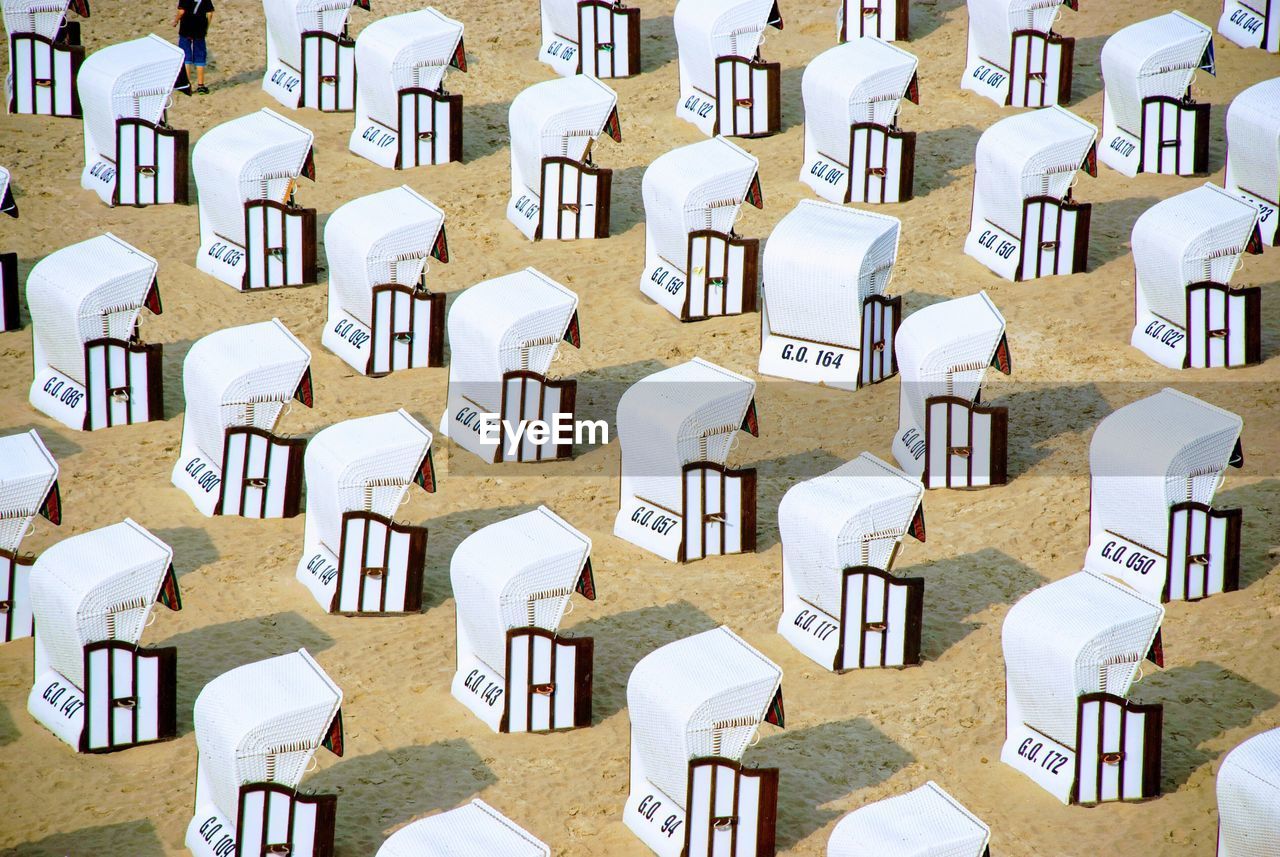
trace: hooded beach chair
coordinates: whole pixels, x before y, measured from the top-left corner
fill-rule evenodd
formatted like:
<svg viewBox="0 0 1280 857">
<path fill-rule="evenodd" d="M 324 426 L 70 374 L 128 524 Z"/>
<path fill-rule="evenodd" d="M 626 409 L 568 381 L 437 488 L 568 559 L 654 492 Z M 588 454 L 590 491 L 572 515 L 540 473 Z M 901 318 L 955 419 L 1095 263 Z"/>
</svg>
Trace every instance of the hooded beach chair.
<svg viewBox="0 0 1280 857">
<path fill-rule="evenodd" d="M 621 0 L 541 0 L 541 45 L 539 59 L 564 76 L 585 73 L 601 79 L 629 77 L 641 73 L 640 9 L 626 6 Z"/>
<path fill-rule="evenodd" d="M 88 0 L 3 0 L 3 19 L 8 38 L 8 72 L 6 79 L 8 110 L 11 114 L 47 115 L 78 118 L 82 113 L 75 80 L 86 53 L 81 43 L 80 23 L 66 20 L 69 10 L 86 19 L 90 14 Z"/>
<path fill-rule="evenodd" d="M 1010 609 L 1003 624 L 1002 643 L 1006 670 L 1007 704 L 1006 736 L 1000 760 L 1027 776 L 1063 803 L 1085 804 L 1150 798 L 1159 794 L 1163 705 L 1140 705 L 1126 698 L 1144 657 L 1160 658 L 1158 632 L 1165 610 L 1126 585 L 1084 570 L 1030 592 Z"/>
<path fill-rule="evenodd" d="M 960 86 L 989 98 L 1000 106 L 1039 107 L 1070 103 L 1075 39 L 1054 33 L 1053 27 L 1063 7 L 1078 9 L 1079 0 L 968 0 L 968 55 Z"/>
<path fill-rule="evenodd" d="M 333 857 L 337 795 L 303 793 L 298 787 L 317 750 L 322 746 L 339 756 L 343 755 L 342 692 L 305 648 L 292 653 L 236 667 L 212 679 L 200 692 L 194 704 L 194 729 L 198 753 L 194 815 L 186 830 L 185 845 L 197 857 Z"/>
<path fill-rule="evenodd" d="M 0 437 L 0 644 L 32 635 L 32 612 L 29 583 L 34 558 L 21 554 L 19 549 L 37 514 L 59 526 L 62 516 L 60 496 L 57 480 L 58 465 L 34 429 L 24 433 Z"/>
<path fill-rule="evenodd" d="M 615 518 L 614 535 L 671 561 L 688 562 L 708 556 L 755 552 L 756 545 L 756 468 L 732 469 L 725 464 L 741 430 L 759 436 L 753 380 L 698 358 L 644 377 L 624 392 L 617 408 L 617 433 L 621 447 L 620 508 Z"/>
<path fill-rule="evenodd" d="M 143 344 L 139 337 L 139 314 L 143 306 L 155 314 L 161 313 L 156 260 L 109 233 L 55 251 L 36 264 L 29 273 L 26 292 L 32 323 L 34 375 L 29 397 L 33 407 L 71 428 L 83 431 L 163 419 L 161 344 Z"/>
<path fill-rule="evenodd" d="M 1130 344 L 1157 362 L 1172 369 L 1241 366 L 1261 362 L 1261 287 L 1233 288 L 1229 284 L 1245 252 L 1256 254 L 1263 251 L 1258 228 L 1259 211 L 1254 205 L 1221 188 L 1208 184 L 1157 203 L 1139 217 L 1132 230 L 1131 246 L 1136 270 L 1135 297 L 1135 322 Z"/>
<path fill-rule="evenodd" d="M 673 25 L 677 42 L 680 89 L 675 115 L 696 126 L 707 135 L 762 137 L 776 133 L 781 129 L 780 63 L 762 61 L 760 53 L 766 27 L 773 26 L 780 30 L 784 25 L 776 0 L 678 0 L 673 15 Z"/>
<path fill-rule="evenodd" d="M 844 816 L 836 825 L 829 839 L 826 853 L 829 857 L 987 857 L 990 828 L 934 782 L 930 781 L 912 791 L 867 804 Z"/>
<path fill-rule="evenodd" d="M 327 221 L 324 232 L 329 284 L 328 315 L 321 338 L 322 344 L 363 375 L 380 376 L 402 369 L 443 365 L 445 314 L 445 293 L 428 291 L 426 277 L 430 257 L 445 263 L 449 261 L 443 211 L 406 185 L 354 199 L 337 208 Z"/>
<path fill-rule="evenodd" d="M 923 485 L 917 480 L 867 452 L 824 475 L 797 483 L 786 492 L 779 506 L 778 519 L 783 549 L 783 604 L 777 631 L 808 658 L 835 672 L 867 667 L 899 667 L 920 663 L 924 579 L 896 577 L 889 572 L 905 535 L 924 541 Z"/>
<path fill-rule="evenodd" d="M 1280 76 L 1245 89 L 1232 102 L 1227 111 L 1226 122 L 1227 145 L 1225 186 L 1227 190 L 1258 207 L 1260 236 L 1266 246 L 1280 246 L 1280 113 Z"/>
<path fill-rule="evenodd" d="M 355 40 L 355 61 L 359 74 L 356 92 L 355 125 L 348 144 L 351 151 L 384 167 L 398 169 L 462 160 L 463 95 L 446 92 L 443 79 L 449 68 L 467 71 L 463 38 L 463 24 L 430 7 L 416 11 L 385 17 L 366 26 Z"/>
<path fill-rule="evenodd" d="M 896 218 L 825 202 L 803 200 L 775 226 L 764 251 L 764 311 L 762 315 L 759 373 L 851 390 L 883 380 L 895 373 L 894 338 L 902 312 L 900 298 L 885 295 L 897 254 L 901 222 Z"/>
<path fill-rule="evenodd" d="M 304 458 L 307 493 L 307 506 L 303 554 L 295 575 L 326 611 L 347 614 L 376 614 L 420 612 L 428 528 L 396 522 L 393 517 L 413 482 L 434 493 L 436 481 L 430 450 L 432 433 L 402 409 L 394 412 L 343 421 L 320 431 L 308 443 Z"/>
<path fill-rule="evenodd" d="M 19 329 L 21 324 L 19 305 L 19 283 L 17 263 L 17 254 L 13 252 L 0 252 L 0 333 Z M 18 207 L 14 198 L 10 172 L 0 165 L 0 212 L 15 219 L 19 217 Z"/>
<path fill-rule="evenodd" d="M 1216 857 L 1276 857 L 1280 852 L 1280 729 L 1272 729 L 1247 739 L 1229 752 L 1219 768 L 1216 781 L 1219 827 Z"/>
<path fill-rule="evenodd" d="M 501 813 L 479 799 L 474 799 L 469 804 L 413 822 L 392 834 L 379 849 L 375 857 L 509 857 L 551 857 L 551 851 L 545 844 Z"/>
<path fill-rule="evenodd" d="M 31 572 L 29 584 L 34 626 L 34 682 L 28 698 L 28 710 L 37 721 L 79 752 L 109 752 L 176 737 L 176 648 L 147 649 L 138 645 L 155 602 L 175 611 L 182 609 L 172 562 L 173 549 L 127 517 L 123 522 L 64 539 L 41 554 Z"/>
<path fill-rule="evenodd" d="M 602 238 L 609 235 L 612 170 L 596 166 L 592 159 L 592 146 L 602 132 L 621 142 L 616 93 L 593 76 L 579 75 L 537 83 L 520 92 L 511 103 L 508 116 L 511 154 L 512 189 L 506 215 L 529 240 L 553 239 Z"/>
<path fill-rule="evenodd" d="M 1104 83 L 1104 121 L 1100 160 L 1130 178 L 1140 172 L 1183 175 L 1208 174 L 1210 104 L 1196 103 L 1192 97 L 1192 81 L 1198 69 L 1215 74 L 1211 28 L 1177 11 L 1125 27 L 1109 38 L 1102 47 L 1100 64 Z"/>
<path fill-rule="evenodd" d="M 771 857 L 775 852 L 775 827 L 778 796 L 778 768 L 746 768 L 741 759 L 763 721 L 783 728 L 782 669 L 727 628 L 723 626 L 664 645 L 641 659 L 628 678 L 627 697 L 631 727 L 630 786 L 623 821 L 659 857 Z"/>
<path fill-rule="evenodd" d="M 593 601 L 596 593 L 590 558 L 591 540 L 545 506 L 488 526 L 467 537 L 452 554 L 450 573 L 457 614 L 457 670 L 452 682 L 452 694 L 495 732 L 540 732 L 590 726 L 592 711 L 593 638 L 564 636 L 557 631 L 574 591 Z"/>
<path fill-rule="evenodd" d="M 293 195 L 299 178 L 315 179 L 311 131 L 266 108 L 214 127 L 200 137 L 193 150 L 192 161 L 198 193 L 201 243 L 195 267 L 239 290 L 316 283 L 316 210 L 296 206 Z"/>
<path fill-rule="evenodd" d="M 903 202 L 912 199 L 916 134 L 898 129 L 897 118 L 903 98 L 919 104 L 916 56 L 876 38 L 864 37 L 825 51 L 813 59 L 805 69 L 801 83 L 805 112 L 804 157 L 799 179 L 822 197 L 834 203 L 854 202 L 877 203 Z"/>
<path fill-rule="evenodd" d="M 891 448 L 901 469 L 923 480 L 924 487 L 983 487 L 1007 482 L 1008 408 L 981 406 L 981 386 L 989 365 L 1008 375 L 1013 371 L 1003 317 L 984 291 L 977 294 L 939 303 L 922 309 L 904 319 L 895 338 L 895 353 L 901 375 L 899 425 Z"/>
<path fill-rule="evenodd" d="M 1242 421 L 1240 416 L 1170 388 L 1116 410 L 1099 423 L 1090 446 L 1091 489 L 1090 540 L 1084 568 L 1121 579 L 1151 601 L 1195 600 L 1239 587 L 1241 509 L 1215 509 L 1211 504 L 1228 466 L 1243 467 L 1243 453 L 1240 440 Z"/>
<path fill-rule="evenodd" d="M 355 44 L 346 31 L 351 7 L 369 9 L 369 0 L 263 0 L 266 28 L 267 63 L 262 86 L 264 91 L 288 108 L 308 107 L 327 112 L 346 112 L 354 109 L 356 97 L 356 65 Z"/>
<path fill-rule="evenodd" d="M 109 46 L 95 52 L 82 63 L 77 80 L 84 121 L 85 167 L 81 175 L 81 186 L 94 192 L 108 205 L 186 204 L 188 200 L 188 131 L 169 128 L 165 116 L 175 90 L 190 95 L 183 50 L 155 34 Z"/>
<path fill-rule="evenodd" d="M 1218 24 L 1218 32 L 1234 43 L 1245 48 L 1258 47 L 1272 53 L 1280 52 L 1280 3 L 1275 0 L 1224 0 L 1223 11 Z"/>
<path fill-rule="evenodd" d="M 970 231 L 965 243 L 965 252 L 1002 277 L 1016 281 L 1082 272 L 1086 269 L 1092 205 L 1075 201 L 1071 193 L 1079 170 L 1097 176 L 1097 128 L 1064 108 L 1056 106 L 1011 116 L 994 124 L 980 137 L 976 151 L 976 169 Z"/>
<path fill-rule="evenodd" d="M 837 0 L 837 29 L 839 42 L 853 41 L 862 38 L 873 37 L 888 42 L 909 40 L 909 0 Z"/>
<path fill-rule="evenodd" d="M 643 174 L 642 187 L 646 224 L 646 266 L 641 278 L 641 292 L 683 321 L 755 311 L 757 303 L 759 239 L 739 237 L 733 229 L 744 201 L 762 209 L 763 203 L 758 174 L 758 159 L 725 138 L 719 137 L 668 151 L 653 161 Z"/>
<path fill-rule="evenodd" d="M 237 515 L 253 518 L 293 517 L 298 513 L 303 477 L 302 465 L 306 440 L 275 435 L 274 427 L 292 398 L 309 407 L 313 406 L 309 351 L 278 319 L 273 320 L 213 332 L 193 344 L 184 360 L 183 378 L 186 407 L 180 455 L 170 477 L 204 515 Z"/>
<path fill-rule="evenodd" d="M 486 280 L 461 292 L 448 311 L 448 325 L 451 354 L 446 409 L 439 428 L 442 434 L 489 463 L 504 461 L 544 461 L 571 457 L 573 450 L 573 438 L 565 440 L 558 424 L 574 422 L 577 382 L 573 379 L 552 379 L 548 374 L 561 340 L 579 348 L 578 295 L 531 267 L 522 271 Z M 551 435 L 538 442 L 526 430 L 532 420 L 551 424 Z"/>
</svg>

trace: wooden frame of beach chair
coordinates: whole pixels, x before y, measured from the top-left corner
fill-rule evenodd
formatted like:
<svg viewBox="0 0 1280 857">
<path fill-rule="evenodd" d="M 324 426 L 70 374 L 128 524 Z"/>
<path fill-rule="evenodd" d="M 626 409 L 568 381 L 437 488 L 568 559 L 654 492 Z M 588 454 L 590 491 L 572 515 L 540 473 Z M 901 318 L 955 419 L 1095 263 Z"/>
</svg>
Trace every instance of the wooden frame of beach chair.
<svg viewBox="0 0 1280 857">
<path fill-rule="evenodd" d="M 503 857 L 551 857 L 551 851 L 546 845 L 502 813 L 477 798 L 469 803 L 413 822 L 397 830 L 382 845 L 374 857 Z"/>
<path fill-rule="evenodd" d="M 910 0 L 837 0 L 837 32 L 839 42 L 843 43 L 873 36 L 886 42 L 905 41 L 910 38 Z"/>
<path fill-rule="evenodd" d="M 17 254 L 13 252 L 0 252 L 0 333 L 20 329 L 19 292 L 20 288 L 17 265 Z M 16 219 L 20 216 L 13 192 L 11 174 L 6 168 L 0 165 L 0 213 Z"/>
<path fill-rule="evenodd" d="M 838 821 L 828 841 L 826 857 L 861 857 L 868 854 L 879 854 L 888 857 L 989 857 L 990 828 L 932 780 L 914 790 L 863 805 Z"/>
<path fill-rule="evenodd" d="M 1267 851 L 1272 850 L 1280 830 L 1280 729 L 1271 729 L 1248 738 L 1229 752 L 1220 765 L 1216 779 L 1216 793 L 1219 819 L 1216 857 L 1266 857 Z"/>
<path fill-rule="evenodd" d="M 90 16 L 88 0 L 4 0 L 3 13 L 9 51 L 8 110 L 11 114 L 43 115 L 80 118 L 81 108 L 76 82 L 85 51 L 80 38 L 80 23 L 67 21 L 67 12 L 74 12 L 83 19 Z"/>
<path fill-rule="evenodd" d="M 355 108 L 357 81 L 355 42 L 347 34 L 348 18 L 352 6 L 368 9 L 368 3 L 351 0 L 264 0 L 267 60 L 262 89 L 284 106 L 291 108 L 308 107 L 327 112 L 349 112 Z"/>
<path fill-rule="evenodd" d="M 20 552 L 21 543 L 38 514 L 57 526 L 61 524 L 62 514 L 60 494 L 57 479 L 59 467 L 37 432 L 33 429 L 25 433 L 0 437 L 0 643 L 33 636 L 33 618 L 29 584 L 34 558 Z"/>
<path fill-rule="evenodd" d="M 1258 225 L 1262 242 L 1267 246 L 1280 246 L 1280 78 L 1275 78 L 1244 89 L 1230 104 L 1226 118 L 1227 149 L 1225 186 L 1228 191 L 1253 204 L 1259 211 Z"/>
<path fill-rule="evenodd" d="M 1075 39 L 1057 34 L 1052 29 L 1062 7 L 1078 10 L 1078 0 L 968 0 L 968 43 L 967 64 L 961 80 L 961 88 L 973 91 L 990 99 L 1000 106 L 1039 107 L 1070 103 L 1071 99 Z"/>
<path fill-rule="evenodd" d="M 585 73 L 601 79 L 630 77 L 639 74 L 641 61 L 640 8 L 626 6 L 621 0 L 541 0 L 541 45 L 538 59 L 563 76 Z"/>
<path fill-rule="evenodd" d="M 1280 53 L 1280 4 L 1275 0 L 1224 0 L 1223 11 L 1218 23 L 1218 33 L 1243 48 L 1261 48 L 1271 53 Z"/>
<path fill-rule="evenodd" d="M 1158 363 L 1172 369 L 1243 366 L 1261 362 L 1261 287 L 1233 288 L 1229 284 L 1245 253 L 1262 253 L 1262 242 L 1258 227 L 1259 211 L 1253 204 L 1215 185 L 1207 184 L 1157 203 L 1140 216 L 1133 227 L 1131 244 L 1135 268 L 1135 311 L 1131 345 Z"/>
</svg>

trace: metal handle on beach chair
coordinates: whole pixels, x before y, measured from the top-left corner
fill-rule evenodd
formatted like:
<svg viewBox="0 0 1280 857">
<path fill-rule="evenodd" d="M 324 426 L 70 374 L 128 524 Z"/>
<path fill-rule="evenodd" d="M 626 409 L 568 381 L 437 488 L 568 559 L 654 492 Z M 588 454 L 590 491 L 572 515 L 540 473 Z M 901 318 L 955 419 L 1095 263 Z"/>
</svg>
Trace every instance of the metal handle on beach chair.
<svg viewBox="0 0 1280 857">
<path fill-rule="evenodd" d="M 119 403 L 128 403 L 130 400 L 129 392 L 127 387 L 115 387 L 108 390 L 109 397 Z"/>
<path fill-rule="evenodd" d="M 721 816 L 713 818 L 712 823 L 713 829 L 719 832 L 728 831 L 738 824 L 738 818 L 735 816 Z"/>
<path fill-rule="evenodd" d="M 1118 764 L 1126 757 L 1124 752 L 1116 751 L 1118 752 L 1113 752 L 1103 753 L 1101 756 L 1101 761 L 1105 764 L 1113 766 Z"/>
<path fill-rule="evenodd" d="M 531 687 L 531 692 L 538 695 L 549 696 L 553 694 L 555 690 L 555 683 L 542 683 L 540 684 L 536 684 Z"/>
<path fill-rule="evenodd" d="M 382 567 L 367 567 L 362 569 L 362 575 L 373 580 L 380 580 L 385 576 L 386 569 Z"/>
<path fill-rule="evenodd" d="M 114 707 L 129 710 L 136 708 L 138 701 L 136 697 L 131 696 L 129 697 L 123 697 L 112 700 L 112 704 Z"/>
<path fill-rule="evenodd" d="M 962 458 L 969 458 L 972 453 L 972 447 L 964 446 L 966 447 L 948 447 L 948 453 L 950 456 L 954 456 Z"/>
</svg>

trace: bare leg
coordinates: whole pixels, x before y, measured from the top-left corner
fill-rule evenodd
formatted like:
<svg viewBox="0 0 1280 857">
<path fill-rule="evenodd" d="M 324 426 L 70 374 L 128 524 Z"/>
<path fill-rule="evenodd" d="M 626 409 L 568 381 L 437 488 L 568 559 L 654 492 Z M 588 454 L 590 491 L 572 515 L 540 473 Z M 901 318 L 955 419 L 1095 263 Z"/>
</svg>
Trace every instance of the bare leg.
<svg viewBox="0 0 1280 857">
<path fill-rule="evenodd" d="M 196 80 L 197 86 L 204 86 L 205 80 L 205 66 L 198 66 L 196 69 Z"/>
</svg>

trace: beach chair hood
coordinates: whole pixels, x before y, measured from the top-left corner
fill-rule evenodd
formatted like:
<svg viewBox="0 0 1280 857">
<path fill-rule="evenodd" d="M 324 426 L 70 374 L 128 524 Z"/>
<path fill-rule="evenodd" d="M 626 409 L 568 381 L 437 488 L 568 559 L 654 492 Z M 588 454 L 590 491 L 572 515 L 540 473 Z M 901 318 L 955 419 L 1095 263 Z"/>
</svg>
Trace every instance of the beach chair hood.
<svg viewBox="0 0 1280 857">
<path fill-rule="evenodd" d="M 1280 76 L 1245 89 L 1232 101 L 1226 115 L 1226 131 L 1228 142 L 1227 185 L 1250 193 L 1264 201 L 1271 201 L 1273 210 L 1280 197 Z M 1274 221 L 1278 215 L 1273 211 L 1270 218 Z"/>
<path fill-rule="evenodd" d="M 57 489 L 58 464 L 46 447 L 37 432 L 33 429 L 25 433 L 0 437 L 0 551 L 16 552 L 33 518 L 38 514 L 44 514 L 55 524 L 60 523 L 61 513 Z"/>
<path fill-rule="evenodd" d="M 387 127 L 396 127 L 398 111 L 397 92 L 413 88 L 437 90 L 442 87 L 445 74 L 451 65 L 465 71 L 462 23 L 447 17 L 435 9 L 428 8 L 380 19 L 362 29 L 355 43 L 358 97 L 363 111 Z"/>
<path fill-rule="evenodd" d="M 716 93 L 715 63 L 718 57 L 735 56 L 750 60 L 755 57 L 762 42 L 765 28 L 771 24 L 781 27 L 782 20 L 777 14 L 777 0 L 682 0 L 675 5 L 673 23 L 678 49 L 678 59 L 682 80 L 709 95 Z"/>
<path fill-rule="evenodd" d="M 908 92 L 916 76 L 918 61 L 914 55 L 875 37 L 861 37 L 825 51 L 814 58 L 804 70 L 801 87 L 805 109 L 806 130 L 817 150 L 844 162 L 848 157 L 851 124 L 868 123 L 888 127 L 893 125 L 902 99 Z"/>
<path fill-rule="evenodd" d="M 275 51 L 277 58 L 296 70 L 302 69 L 301 45 L 303 32 L 324 32 L 337 37 L 344 32 L 353 0 L 263 0 L 263 8 L 267 25 L 267 36 Z"/>
<path fill-rule="evenodd" d="M 511 144 L 512 179 L 512 196 L 530 191 L 539 196 L 541 192 L 542 158 L 563 157 L 581 161 L 585 158 L 592 142 L 611 125 L 610 133 L 620 135 L 616 119 L 617 96 L 614 90 L 590 75 L 579 74 L 537 83 L 521 91 L 511 102 L 508 119 Z"/>
<path fill-rule="evenodd" d="M 6 34 L 32 33 L 53 41 L 57 34 L 68 10 L 71 0 L 3 0 L 3 15 Z"/>
<path fill-rule="evenodd" d="M 1136 136 L 1141 132 L 1143 101 L 1151 97 L 1181 98 L 1186 92 L 1196 71 L 1207 63 L 1212 70 L 1212 30 L 1200 22 L 1177 11 L 1127 26 L 1114 34 L 1103 45 L 1100 62 L 1107 100 L 1119 128 Z"/>
<path fill-rule="evenodd" d="M 913 791 L 864 805 L 843 817 L 837 824 L 828 842 L 827 857 L 866 857 L 871 854 L 897 857 L 984 857 L 990 837 L 990 828 L 934 782 L 930 781 Z"/>
<path fill-rule="evenodd" d="M 1243 741 L 1225 757 L 1217 774 L 1216 789 L 1219 817 L 1218 857 L 1271 857 L 1276 853 L 1277 835 L 1280 831 L 1280 729 L 1272 729 Z"/>
<path fill-rule="evenodd" d="M 11 183 L 11 173 L 5 168 L 0 165 L 0 212 L 14 218 L 18 218 L 18 208 L 14 199 Z"/>
<path fill-rule="evenodd" d="M 492 807 L 476 798 L 468 804 L 412 823 L 396 832 L 386 840 L 375 857 L 494 857 L 550 857 L 551 852 L 547 846 Z"/>
<path fill-rule="evenodd" d="M 1030 30 L 1046 34 L 1050 31 L 1064 0 L 968 0 L 969 36 L 980 57 L 1006 71 L 1010 70 L 1013 32 L 1020 30 Z"/>
<path fill-rule="evenodd" d="M 116 119 L 137 118 L 153 124 L 160 122 L 169 103 L 176 83 L 185 77 L 183 50 L 153 33 L 143 38 L 111 45 L 94 52 L 81 65 L 77 78 L 85 129 L 87 158 L 91 159 L 94 153 L 113 160 L 116 156 Z"/>
</svg>

